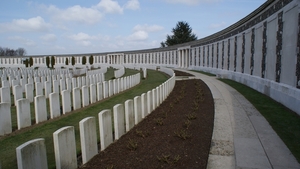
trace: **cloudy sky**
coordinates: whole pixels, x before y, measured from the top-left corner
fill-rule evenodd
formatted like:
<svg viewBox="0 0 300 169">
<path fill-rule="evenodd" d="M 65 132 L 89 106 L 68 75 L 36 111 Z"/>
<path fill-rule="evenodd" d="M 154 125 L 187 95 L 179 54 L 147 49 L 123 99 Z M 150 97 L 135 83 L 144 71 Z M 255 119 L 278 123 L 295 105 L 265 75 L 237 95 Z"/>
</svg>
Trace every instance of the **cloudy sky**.
<svg viewBox="0 0 300 169">
<path fill-rule="evenodd" d="M 144 49 L 160 47 L 160 42 L 165 40 L 167 34 L 171 35 L 171 31 L 176 25 L 177 21 L 187 21 L 192 28 L 194 33 L 200 38 L 210 35 L 227 27 L 241 19 L 263 4 L 267 0 L 87 0 L 38 0 L 34 1 L 18 0 L 0 0 L 0 46 L 16 49 L 21 46 L 26 49 L 28 55 L 42 55 L 65 54 L 86 53 L 107 52 Z"/>
</svg>

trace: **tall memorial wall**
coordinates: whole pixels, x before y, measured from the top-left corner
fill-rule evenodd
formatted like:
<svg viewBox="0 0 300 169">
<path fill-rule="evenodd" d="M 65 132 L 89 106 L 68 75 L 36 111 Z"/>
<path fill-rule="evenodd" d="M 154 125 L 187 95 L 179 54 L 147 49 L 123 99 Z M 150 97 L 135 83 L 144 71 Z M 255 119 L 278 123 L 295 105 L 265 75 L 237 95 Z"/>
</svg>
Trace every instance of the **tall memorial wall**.
<svg viewBox="0 0 300 169">
<path fill-rule="evenodd" d="M 87 62 L 89 66 L 89 57 L 93 56 L 93 65 L 110 64 L 135 65 L 153 65 L 187 69 L 200 70 L 216 74 L 222 78 L 228 78 L 240 82 L 257 90 L 271 97 L 299 114 L 300 114 L 300 55 L 299 51 L 300 43 L 300 39 L 299 24 L 300 26 L 299 0 L 268 0 L 254 11 L 236 23 L 221 31 L 202 39 L 182 44 L 169 47 L 141 50 L 106 53 L 98 53 L 67 55 L 59 55 L 55 56 L 55 67 L 66 67 L 70 66 L 72 57 L 75 57 L 75 66 L 82 66 L 82 59 L 85 55 Z M 44 66 L 46 56 L 36 56 L 40 59 L 34 59 L 34 66 Z M 6 63 L 11 63 L 6 60 L 0 59 L 0 67 Z M 69 61 L 69 65 L 65 65 L 66 59 Z"/>
</svg>

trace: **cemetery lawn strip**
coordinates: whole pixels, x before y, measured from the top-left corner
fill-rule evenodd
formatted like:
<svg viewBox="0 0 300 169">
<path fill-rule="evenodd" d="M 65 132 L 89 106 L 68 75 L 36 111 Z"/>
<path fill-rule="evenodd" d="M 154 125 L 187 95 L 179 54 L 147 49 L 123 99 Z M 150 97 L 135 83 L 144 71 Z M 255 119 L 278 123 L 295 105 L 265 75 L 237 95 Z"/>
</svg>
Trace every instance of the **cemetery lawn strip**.
<svg viewBox="0 0 300 169">
<path fill-rule="evenodd" d="M 210 148 L 213 129 L 214 117 L 214 103 L 212 95 L 209 89 L 205 83 L 198 79 L 177 81 L 176 82 L 175 88 L 164 102 L 150 114 L 128 132 L 97 155 L 86 164 L 80 167 L 83 169 L 92 169 L 120 168 L 124 169 L 129 168 L 145 168 L 149 169 L 156 168 L 193 168 L 206 169 Z"/>
<path fill-rule="evenodd" d="M 234 88 L 244 96 L 248 100 L 252 103 L 255 107 L 266 119 L 272 127 L 284 142 L 298 161 L 300 163 L 300 116 L 286 107 L 267 96 L 251 88 L 237 82 L 231 80 L 225 79 L 218 79 L 221 81 L 229 85 Z"/>
<path fill-rule="evenodd" d="M 2 168 L 7 168 L 12 169 L 17 168 L 16 152 L 16 148 L 22 144 L 30 140 L 40 138 L 44 138 L 45 140 L 48 162 L 49 169 L 55 168 L 55 162 L 53 140 L 52 134 L 57 130 L 63 127 L 68 126 L 75 126 L 75 132 L 77 151 L 78 155 L 80 152 L 79 125 L 79 121 L 86 117 L 92 116 L 98 119 L 98 114 L 101 110 L 108 109 L 112 109 L 114 105 L 121 103 L 123 104 L 127 99 L 132 99 L 136 96 L 140 95 L 158 86 L 164 82 L 169 78 L 166 74 L 157 71 L 151 70 L 147 70 L 147 77 L 145 80 L 141 80 L 141 83 L 135 87 L 124 92 L 114 96 L 91 105 L 86 107 L 72 112 L 55 119 L 46 121 L 46 122 L 16 131 L 9 135 L 0 138 L 0 160 Z M 98 120 L 95 121 L 98 123 L 96 125 L 98 142 L 99 140 L 99 133 Z"/>
</svg>

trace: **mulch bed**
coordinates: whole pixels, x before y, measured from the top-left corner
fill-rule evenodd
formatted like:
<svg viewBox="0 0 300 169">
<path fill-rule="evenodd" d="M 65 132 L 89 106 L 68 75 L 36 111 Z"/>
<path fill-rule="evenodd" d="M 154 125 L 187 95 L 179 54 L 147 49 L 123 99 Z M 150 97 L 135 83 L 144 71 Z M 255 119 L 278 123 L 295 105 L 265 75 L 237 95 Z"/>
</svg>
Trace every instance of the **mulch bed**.
<svg viewBox="0 0 300 169">
<path fill-rule="evenodd" d="M 141 122 L 124 135 L 117 141 L 113 143 L 103 151 L 102 151 L 87 163 L 79 168 L 90 169 L 101 168 L 106 169 L 110 168 L 119 169 L 141 169 L 145 168 L 149 169 L 156 168 L 190 168 L 206 169 L 209 153 L 212 135 L 214 118 L 214 103 L 211 92 L 205 83 L 197 78 L 192 80 L 177 81 L 174 89 L 167 99 Z"/>
<path fill-rule="evenodd" d="M 189 73 L 175 70 L 173 70 L 176 76 L 195 76 Z"/>
</svg>

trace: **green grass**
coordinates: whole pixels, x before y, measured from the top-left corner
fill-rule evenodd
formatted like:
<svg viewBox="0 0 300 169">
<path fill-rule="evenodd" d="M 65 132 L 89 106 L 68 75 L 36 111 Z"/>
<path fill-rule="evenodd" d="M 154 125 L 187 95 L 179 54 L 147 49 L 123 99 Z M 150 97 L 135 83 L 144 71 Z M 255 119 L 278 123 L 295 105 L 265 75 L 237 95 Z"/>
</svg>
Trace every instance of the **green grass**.
<svg viewBox="0 0 300 169">
<path fill-rule="evenodd" d="M 86 117 L 95 117 L 97 122 L 97 137 L 99 142 L 98 113 L 105 109 L 112 109 L 114 105 L 121 103 L 124 104 L 125 101 L 153 89 L 161 84 L 169 78 L 166 75 L 157 71 L 147 70 L 148 74 L 147 79 L 141 81 L 139 85 L 120 94 L 114 96 L 110 98 L 96 103 L 88 107 L 77 110 L 67 114 L 57 119 L 50 120 L 42 124 L 39 124 L 34 126 L 28 130 L 24 129 L 16 132 L 8 136 L 0 138 L 0 159 L 2 168 L 7 168 L 12 169 L 17 168 L 16 152 L 16 148 L 22 144 L 30 140 L 38 138 L 44 138 L 46 146 L 48 162 L 49 169 L 55 168 L 55 161 L 53 141 L 52 133 L 63 127 L 68 126 L 75 126 L 75 135 L 76 139 L 77 153 L 80 153 L 79 125 L 79 121 Z M 126 69 L 126 73 L 129 73 Z"/>
<path fill-rule="evenodd" d="M 298 161 L 300 163 L 300 116 L 298 115 L 281 104 L 275 101 L 269 97 L 265 95 L 260 93 L 253 89 L 244 85 L 231 80 L 225 79 L 218 79 L 234 88 L 244 96 L 248 100 L 252 103 L 255 107 L 267 120 L 272 127 L 284 142 Z"/>
<path fill-rule="evenodd" d="M 217 75 L 210 73 L 202 71 L 194 70 L 189 70 L 191 71 L 203 74 L 208 76 L 212 76 L 212 77 Z"/>
</svg>

